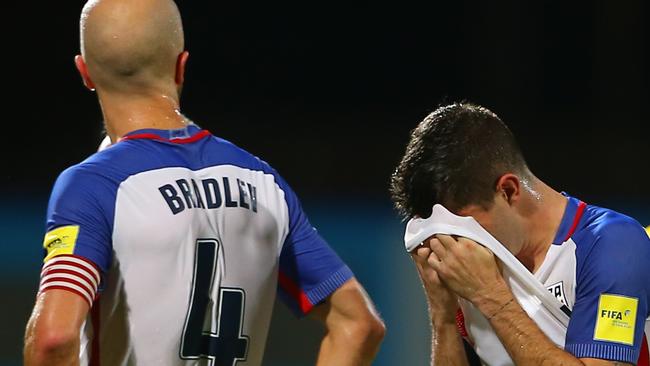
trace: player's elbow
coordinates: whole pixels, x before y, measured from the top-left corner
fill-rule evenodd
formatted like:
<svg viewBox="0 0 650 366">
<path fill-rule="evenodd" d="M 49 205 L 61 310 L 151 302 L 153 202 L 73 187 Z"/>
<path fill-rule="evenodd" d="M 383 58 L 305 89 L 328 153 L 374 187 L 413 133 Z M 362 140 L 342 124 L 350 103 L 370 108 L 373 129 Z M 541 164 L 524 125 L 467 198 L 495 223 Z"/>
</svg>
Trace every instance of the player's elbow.
<svg viewBox="0 0 650 366">
<path fill-rule="evenodd" d="M 26 336 L 25 345 L 25 365 L 45 365 L 48 361 L 65 359 L 74 354 L 79 342 L 79 333 L 68 329 L 63 329 L 49 328 L 45 326 L 38 326 L 30 330 Z"/>
<path fill-rule="evenodd" d="M 342 332 L 345 336 L 345 342 L 349 345 L 355 345 L 359 348 L 370 350 L 376 350 L 383 340 L 386 330 L 384 323 L 377 315 L 370 312 L 367 312 L 363 314 L 357 314 L 357 316 L 351 319 L 342 326 Z"/>
<path fill-rule="evenodd" d="M 75 347 L 79 340 L 79 335 L 69 332 L 48 331 L 37 338 L 36 343 L 38 349 L 42 351 L 43 354 L 54 355 L 61 353 L 67 353 Z"/>
<path fill-rule="evenodd" d="M 366 340 L 367 344 L 373 347 L 378 347 L 381 343 L 385 337 L 386 329 L 384 322 L 377 316 L 373 314 L 374 315 L 370 316 L 363 320 L 359 327 L 360 329 L 358 330 L 359 336 Z"/>
</svg>

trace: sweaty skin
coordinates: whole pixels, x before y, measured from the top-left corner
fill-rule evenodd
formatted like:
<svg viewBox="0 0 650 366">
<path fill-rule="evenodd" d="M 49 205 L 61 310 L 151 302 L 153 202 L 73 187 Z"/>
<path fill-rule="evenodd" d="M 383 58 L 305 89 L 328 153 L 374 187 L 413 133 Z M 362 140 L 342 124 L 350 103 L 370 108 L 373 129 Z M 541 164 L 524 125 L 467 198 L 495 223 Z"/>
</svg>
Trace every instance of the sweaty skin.
<svg viewBox="0 0 650 366">
<path fill-rule="evenodd" d="M 447 301 L 443 305 L 440 298 L 448 298 L 450 292 L 466 299 L 476 306 L 486 317 L 516 365 L 593 366 L 629 365 L 624 363 L 592 358 L 577 358 L 552 343 L 530 318 L 516 301 L 501 274 L 497 259 L 490 250 L 471 240 L 444 235 L 436 235 L 426 240 L 412 255 L 425 288 L 434 288 L 433 293 L 426 293 L 430 305 L 438 314 L 432 318 L 432 330 L 435 341 L 432 347 L 433 358 L 432 365 L 465 365 L 467 361 L 459 345 L 460 338 L 451 331 L 451 317 L 457 309 L 457 303 Z M 535 190 L 528 189 L 516 175 L 506 174 L 498 180 L 493 206 L 487 211 L 477 206 L 463 209 L 459 214 L 463 216 L 472 216 L 484 227 L 499 240 L 534 274 L 543 261 L 551 241 L 560 224 L 566 203 L 566 198 L 539 180 L 534 181 Z M 519 211 L 525 213 L 522 218 L 512 214 L 509 206 L 519 207 Z M 519 222 L 525 229 L 525 235 L 507 223 Z"/>
<path fill-rule="evenodd" d="M 143 92 L 154 89 L 170 89 L 168 93 L 171 98 L 177 93 L 174 80 L 175 74 L 176 58 L 184 51 L 184 37 L 180 15 L 174 3 L 170 1 L 152 0 L 140 0 L 132 2 L 106 0 L 102 1 L 94 0 L 87 3 L 83 10 L 80 23 L 81 45 L 81 53 L 88 68 L 88 72 L 100 92 L 109 91 L 120 91 Z"/>
<path fill-rule="evenodd" d="M 184 36 L 180 14 L 174 2 L 169 0 L 143 0 L 135 1 L 113 0 L 92 0 L 87 3 L 82 12 L 80 23 L 81 45 L 81 55 L 76 57 L 75 62 L 86 86 L 96 92 L 101 105 L 107 132 L 113 143 L 126 133 L 140 128 L 174 129 L 184 127 L 189 122 L 180 112 L 180 94 L 184 77 L 185 64 L 189 55 L 184 49 Z"/>
</svg>

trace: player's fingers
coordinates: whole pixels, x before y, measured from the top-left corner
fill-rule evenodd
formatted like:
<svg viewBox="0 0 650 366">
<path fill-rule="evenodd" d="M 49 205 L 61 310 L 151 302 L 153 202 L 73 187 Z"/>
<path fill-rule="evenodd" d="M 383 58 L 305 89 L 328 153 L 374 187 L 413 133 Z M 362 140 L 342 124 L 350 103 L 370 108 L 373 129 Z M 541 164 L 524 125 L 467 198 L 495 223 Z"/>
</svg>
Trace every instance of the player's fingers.
<svg viewBox="0 0 650 366">
<path fill-rule="evenodd" d="M 431 251 L 431 252 L 427 259 L 426 263 L 433 268 L 436 269 L 438 268 L 441 262 L 441 260 L 439 256 L 435 251 Z"/>
<path fill-rule="evenodd" d="M 414 264 L 419 273 L 423 274 L 424 267 L 426 264 L 426 262 L 420 259 L 415 253 L 411 253 L 411 255 L 413 259 Z"/>
<path fill-rule="evenodd" d="M 419 247 L 411 253 L 415 265 L 420 275 L 424 279 L 431 280 L 435 280 L 437 277 L 431 267 L 428 263 L 430 256 L 433 252 L 427 247 Z"/>
<path fill-rule="evenodd" d="M 451 236 L 442 234 L 437 234 L 436 237 L 440 242 L 442 245 L 446 250 L 450 250 L 458 244 L 457 240 Z"/>
<path fill-rule="evenodd" d="M 458 238 L 458 242 L 463 248 L 463 250 L 470 251 L 474 250 L 480 252 L 484 255 L 494 256 L 493 255 L 493 254 L 491 250 L 490 250 L 486 247 L 475 241 L 467 238 L 461 237 Z"/>
<path fill-rule="evenodd" d="M 429 245 L 431 249 L 437 256 L 437 258 L 444 261 L 446 256 L 447 256 L 447 250 L 445 247 L 437 237 L 432 237 L 429 242 Z"/>
<path fill-rule="evenodd" d="M 431 249 L 429 247 L 423 246 L 419 246 L 413 251 L 412 255 L 415 261 L 418 262 L 422 263 L 426 262 L 427 258 L 428 258 L 430 253 L 431 253 Z"/>
<path fill-rule="evenodd" d="M 465 245 L 472 246 L 481 246 L 480 244 L 473 240 L 465 237 L 459 237 L 456 239 L 458 243 Z"/>
</svg>

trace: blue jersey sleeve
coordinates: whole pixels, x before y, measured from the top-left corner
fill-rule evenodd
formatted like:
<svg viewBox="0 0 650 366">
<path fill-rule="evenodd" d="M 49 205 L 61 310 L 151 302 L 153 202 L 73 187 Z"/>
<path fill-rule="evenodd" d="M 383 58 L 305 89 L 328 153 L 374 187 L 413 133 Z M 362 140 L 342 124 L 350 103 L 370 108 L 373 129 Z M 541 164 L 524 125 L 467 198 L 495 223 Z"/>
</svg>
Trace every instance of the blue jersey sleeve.
<svg viewBox="0 0 650 366">
<path fill-rule="evenodd" d="M 300 204 L 298 198 L 288 185 L 280 178 L 280 187 L 284 190 L 289 212 L 289 232 L 280 255 L 279 264 L 279 281 L 278 292 L 281 299 L 299 316 L 306 314 L 316 305 L 323 301 L 349 279 L 353 277 L 353 273 L 331 248 L 310 223 Z"/>
<path fill-rule="evenodd" d="M 595 234 L 593 245 L 588 248 L 582 259 L 578 256 L 576 279 L 576 299 L 566 336 L 565 349 L 578 358 L 595 358 L 636 364 L 639 357 L 645 322 L 649 315 L 648 305 L 650 293 L 650 240 L 640 225 L 630 218 L 622 216 L 601 224 Z"/>
<path fill-rule="evenodd" d="M 92 166 L 77 165 L 66 170 L 58 178 L 51 193 L 46 216 L 46 234 L 44 243 L 45 255 L 45 261 L 60 255 L 72 255 L 81 257 L 90 261 L 96 265 L 102 273 L 106 273 L 111 265 L 112 253 L 112 220 L 114 209 L 114 190 L 110 181 L 104 177 L 93 172 Z"/>
</svg>

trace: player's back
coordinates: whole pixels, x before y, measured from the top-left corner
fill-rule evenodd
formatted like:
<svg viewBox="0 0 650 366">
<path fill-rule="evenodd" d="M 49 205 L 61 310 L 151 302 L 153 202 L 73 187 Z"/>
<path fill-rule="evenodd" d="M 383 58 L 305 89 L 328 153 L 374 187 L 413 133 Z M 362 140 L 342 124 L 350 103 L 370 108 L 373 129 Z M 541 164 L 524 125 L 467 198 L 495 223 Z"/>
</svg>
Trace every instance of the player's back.
<svg viewBox="0 0 650 366">
<path fill-rule="evenodd" d="M 232 365 L 238 360 L 245 365 L 260 365 L 278 283 L 278 272 L 283 245 L 292 231 L 304 238 L 314 235 L 293 193 L 283 180 L 267 164 L 233 145 L 193 126 L 180 130 L 140 130 L 126 136 L 122 141 L 64 172 L 58 180 L 50 203 L 48 227 L 55 227 L 81 221 L 73 246 L 68 252 L 93 262 L 102 274 L 103 289 L 92 307 L 92 321 L 87 321 L 81 352 L 85 362 L 118 365 L 124 364 L 165 365 L 205 364 Z M 333 253 L 326 251 L 321 255 L 325 264 L 331 263 L 335 271 L 327 274 L 326 280 L 311 292 L 292 279 L 292 273 L 280 274 L 280 281 L 303 312 L 352 275 Z M 79 212 L 79 217 L 70 218 L 59 216 L 58 212 Z M 71 196 L 68 191 L 74 191 L 77 198 L 66 202 L 59 198 Z M 60 251 L 47 256 L 66 254 Z M 68 209 L 68 205 L 81 206 Z"/>
</svg>

